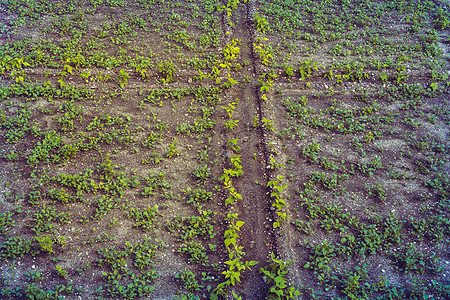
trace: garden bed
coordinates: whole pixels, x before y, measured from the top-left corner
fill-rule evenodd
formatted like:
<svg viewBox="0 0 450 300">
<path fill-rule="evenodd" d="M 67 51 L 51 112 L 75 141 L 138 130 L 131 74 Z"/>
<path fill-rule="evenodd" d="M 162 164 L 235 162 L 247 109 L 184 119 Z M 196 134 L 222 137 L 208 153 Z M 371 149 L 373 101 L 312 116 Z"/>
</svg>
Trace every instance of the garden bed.
<svg viewBox="0 0 450 300">
<path fill-rule="evenodd" d="M 182 299 L 322 299 L 336 298 L 359 299 L 448 298 L 450 294 L 448 149 L 449 119 L 450 17 L 447 3 L 427 1 L 250 1 L 244 2 L 140 0 L 38 1 L 8 0 L 1 5 L 0 170 L 0 285 L 2 297 L 22 298 L 113 299 L 117 298 Z"/>
</svg>

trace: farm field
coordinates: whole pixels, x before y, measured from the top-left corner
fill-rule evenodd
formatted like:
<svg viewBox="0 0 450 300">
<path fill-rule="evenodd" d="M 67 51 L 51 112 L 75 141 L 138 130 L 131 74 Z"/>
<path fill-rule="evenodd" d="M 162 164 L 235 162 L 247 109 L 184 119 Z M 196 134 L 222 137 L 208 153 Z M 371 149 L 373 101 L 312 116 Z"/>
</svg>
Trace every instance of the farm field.
<svg viewBox="0 0 450 300">
<path fill-rule="evenodd" d="M 444 1 L 304 0 L 203 0 L 92 0 L 70 1 L 36 0 L 1 0 L 0 9 L 0 299 L 421 299 L 450 299 L 449 103 L 450 99 L 450 5 Z"/>
</svg>

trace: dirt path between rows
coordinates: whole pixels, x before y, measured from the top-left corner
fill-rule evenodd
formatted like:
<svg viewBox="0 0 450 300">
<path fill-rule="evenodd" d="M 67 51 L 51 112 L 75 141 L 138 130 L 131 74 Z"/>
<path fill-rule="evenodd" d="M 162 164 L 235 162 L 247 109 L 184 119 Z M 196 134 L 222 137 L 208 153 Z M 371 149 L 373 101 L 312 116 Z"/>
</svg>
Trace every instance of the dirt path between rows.
<svg viewBox="0 0 450 300">
<path fill-rule="evenodd" d="M 267 286 L 263 281 L 262 276 L 258 274 L 258 269 L 265 264 L 271 252 L 276 251 L 276 238 L 272 229 L 272 214 L 270 208 L 270 200 L 266 186 L 268 181 L 267 162 L 268 156 L 264 133 L 259 125 L 256 129 L 252 126 L 255 118 L 260 122 L 262 117 L 261 112 L 261 102 L 257 77 L 257 62 L 253 54 L 253 45 L 255 28 L 251 18 L 255 5 L 254 1 L 249 1 L 244 5 L 240 5 L 234 13 L 233 20 L 238 25 L 233 29 L 224 21 L 224 28 L 231 32 L 230 36 L 241 40 L 241 56 L 244 61 L 250 61 L 250 65 L 241 70 L 241 75 L 251 79 L 251 83 L 232 91 L 231 96 L 233 100 L 240 99 L 236 111 L 236 116 L 240 120 L 239 129 L 234 136 L 239 140 L 239 144 L 242 149 L 239 153 L 243 162 L 243 175 L 237 182 L 238 189 L 243 197 L 243 201 L 238 203 L 239 219 L 246 222 L 242 229 L 241 242 L 246 254 L 246 260 L 254 260 L 260 263 L 247 272 L 242 282 L 241 293 L 243 299 L 263 299 L 267 292 Z"/>
</svg>

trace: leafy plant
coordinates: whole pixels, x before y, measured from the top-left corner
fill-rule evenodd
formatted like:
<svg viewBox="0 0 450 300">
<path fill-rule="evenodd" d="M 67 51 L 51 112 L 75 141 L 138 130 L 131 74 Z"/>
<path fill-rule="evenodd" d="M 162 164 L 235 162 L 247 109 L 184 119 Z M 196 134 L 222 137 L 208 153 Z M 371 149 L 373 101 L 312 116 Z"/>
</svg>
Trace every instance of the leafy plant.
<svg viewBox="0 0 450 300">
<path fill-rule="evenodd" d="M 250 267 L 255 265 L 259 262 L 253 261 L 244 261 L 246 262 L 241 261 L 239 257 L 233 259 L 234 256 L 230 253 L 229 258 L 230 259 L 224 263 L 228 265 L 229 269 L 221 273 L 226 276 L 224 277 L 227 279 L 225 282 L 226 285 L 230 285 L 234 286 L 237 282 L 241 282 L 241 279 L 240 279 L 242 271 L 246 269 L 252 270 L 251 269 Z"/>
<path fill-rule="evenodd" d="M 56 265 L 55 268 L 57 272 L 58 275 L 64 278 L 68 277 L 67 276 L 67 270 L 61 269 L 63 268 L 59 265 Z"/>
<path fill-rule="evenodd" d="M 298 70 L 299 70 L 302 81 L 304 81 L 304 82 L 313 75 L 313 71 L 318 71 L 320 66 L 318 63 L 311 60 L 303 60 L 299 62 L 299 66 Z"/>
<path fill-rule="evenodd" d="M 282 212 L 282 208 L 286 206 L 286 202 L 285 200 L 281 198 L 281 192 L 288 187 L 286 186 L 288 185 L 280 185 L 280 184 L 284 177 L 283 175 L 277 175 L 276 180 L 275 178 L 271 180 L 267 183 L 267 187 L 271 187 L 271 192 L 270 196 L 274 199 L 274 203 L 273 201 L 272 206 L 276 209 L 277 219 L 273 224 L 273 228 L 276 228 L 281 226 L 282 222 L 288 218 L 289 216 L 284 212 Z"/>
<path fill-rule="evenodd" d="M 377 198 L 382 202 L 385 202 L 387 198 L 387 193 L 384 188 L 382 184 L 378 184 L 374 186 L 370 186 L 366 184 L 366 188 L 369 194 L 370 195 Z"/>
<path fill-rule="evenodd" d="M 234 152 L 238 152 L 242 149 L 238 146 L 238 139 L 236 138 L 235 138 L 228 140 L 227 145 L 227 147 L 228 147 L 234 151 Z"/>
<path fill-rule="evenodd" d="M 226 120 L 224 123 L 225 127 L 230 131 L 233 131 L 238 125 L 239 120 Z"/>
<path fill-rule="evenodd" d="M 122 88 L 123 89 L 128 82 L 128 80 L 130 77 L 130 75 L 122 69 L 121 69 L 117 78 L 118 79 L 120 88 Z"/>
<path fill-rule="evenodd" d="M 200 264 L 204 266 L 208 266 L 209 264 L 208 257 L 206 254 L 206 248 L 200 243 L 193 241 L 191 241 L 186 243 L 182 244 L 178 250 L 178 252 L 187 254 L 190 256 L 189 259 L 190 262 Z"/>
<path fill-rule="evenodd" d="M 168 150 L 165 154 L 166 157 L 169 158 L 173 158 L 177 156 L 181 155 L 181 153 L 180 151 L 176 149 L 176 144 L 178 144 L 178 140 L 174 138 L 172 141 L 172 143 L 168 145 Z"/>
<path fill-rule="evenodd" d="M 291 223 L 295 226 L 295 228 L 301 232 L 309 235 L 314 234 L 314 232 L 311 227 L 311 223 L 307 221 L 304 221 L 297 219 Z"/>
<path fill-rule="evenodd" d="M 51 236 L 46 235 L 44 236 L 36 236 L 35 239 L 38 243 L 39 246 L 42 251 L 48 253 L 48 254 L 55 253 L 53 246 L 56 242 L 55 238 L 54 238 Z"/>
<path fill-rule="evenodd" d="M 13 215 L 14 214 L 10 212 L 0 213 L 0 232 L 2 235 L 6 235 L 9 230 L 13 227 L 14 227 L 15 221 L 12 217 Z"/>
<path fill-rule="evenodd" d="M 162 83 L 169 83 L 174 81 L 174 77 L 177 70 L 178 69 L 176 65 L 171 61 L 164 61 L 166 62 L 161 62 L 156 66 L 157 72 L 161 74 L 164 78 L 160 79 Z"/>
<path fill-rule="evenodd" d="M 213 199 L 213 197 L 212 193 L 205 190 L 201 188 L 199 188 L 192 190 L 189 187 L 185 192 L 188 196 L 186 203 L 193 205 L 193 206 L 198 208 L 201 204 L 209 201 Z"/>
<path fill-rule="evenodd" d="M 28 271 L 24 272 L 24 275 L 27 276 L 27 280 L 31 281 L 32 282 L 37 283 L 43 280 L 43 275 L 40 270 L 35 270 L 31 271 Z"/>
<path fill-rule="evenodd" d="M 224 68 L 229 68 L 227 63 L 232 62 L 236 60 L 240 53 L 240 49 L 237 45 L 241 45 L 241 40 L 239 39 L 234 39 L 227 43 L 222 51 L 223 56 L 224 58 L 225 64 L 221 64 L 220 66 Z"/>
<path fill-rule="evenodd" d="M 175 274 L 175 278 L 179 278 L 182 283 L 184 288 L 189 291 L 192 292 L 200 290 L 203 286 L 199 284 L 197 279 L 195 278 L 195 274 L 186 267 L 181 273 L 177 273 Z"/>
<path fill-rule="evenodd" d="M 197 168 L 198 169 L 194 170 L 193 175 L 197 182 L 205 184 L 207 182 L 208 182 L 210 175 L 211 177 L 211 172 L 209 167 L 205 164 L 203 167 Z"/>
<path fill-rule="evenodd" d="M 167 222 L 167 228 L 182 240 L 187 240 L 194 239 L 198 237 L 202 237 L 205 239 L 209 239 L 213 238 L 216 234 L 214 231 L 214 226 L 215 222 L 212 218 L 216 213 L 210 210 L 200 210 L 198 215 L 188 217 L 184 217 L 178 214 L 177 217 Z"/>
<path fill-rule="evenodd" d="M 263 33 L 266 33 L 267 28 L 269 24 L 269 22 L 257 12 L 253 15 L 257 31 L 259 31 Z"/>
<path fill-rule="evenodd" d="M 259 268 L 258 273 L 262 274 L 265 282 L 269 284 L 274 284 L 270 287 L 265 299 L 294 299 L 301 294 L 297 289 L 289 285 L 285 277 L 287 274 L 289 265 L 293 262 L 286 262 L 282 260 L 275 258 L 275 255 L 272 251 L 270 260 L 268 260 L 269 265 Z"/>
<path fill-rule="evenodd" d="M 18 257 L 22 257 L 27 254 L 35 254 L 34 248 L 31 241 L 22 238 L 22 236 L 16 236 L 12 237 L 0 244 L 1 256 L 2 259 L 10 259 L 10 258 L 14 259 Z"/>
<path fill-rule="evenodd" d="M 129 218 L 130 218 L 135 221 L 135 222 L 134 226 L 143 229 L 145 232 L 154 228 L 154 224 L 153 224 L 156 220 L 158 215 L 160 215 L 160 213 L 158 209 L 158 205 L 156 204 L 152 208 L 149 203 L 146 209 L 135 208 L 131 208 L 131 209 L 128 214 Z"/>
</svg>

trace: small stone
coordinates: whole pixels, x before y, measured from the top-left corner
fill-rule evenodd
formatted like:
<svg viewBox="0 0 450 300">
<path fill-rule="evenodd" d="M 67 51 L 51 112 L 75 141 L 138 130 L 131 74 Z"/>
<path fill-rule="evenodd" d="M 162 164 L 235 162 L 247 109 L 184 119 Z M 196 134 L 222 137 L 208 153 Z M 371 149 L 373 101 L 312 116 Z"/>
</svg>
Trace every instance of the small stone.
<svg viewBox="0 0 450 300">
<path fill-rule="evenodd" d="M 32 265 L 32 269 L 35 269 L 37 267 L 34 265 Z"/>
</svg>

